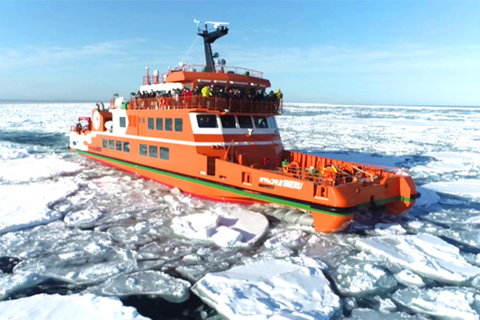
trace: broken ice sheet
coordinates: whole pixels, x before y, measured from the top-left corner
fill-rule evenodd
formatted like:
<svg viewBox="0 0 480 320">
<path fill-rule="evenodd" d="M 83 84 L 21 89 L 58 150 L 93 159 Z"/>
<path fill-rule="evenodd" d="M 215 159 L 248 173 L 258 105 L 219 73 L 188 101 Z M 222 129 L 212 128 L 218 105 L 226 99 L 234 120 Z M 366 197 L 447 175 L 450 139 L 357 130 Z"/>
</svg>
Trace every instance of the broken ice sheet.
<svg viewBox="0 0 480 320">
<path fill-rule="evenodd" d="M 312 259 L 306 258 L 291 258 L 283 260 L 275 260 L 259 261 L 218 273 L 209 273 L 192 287 L 192 291 L 205 302 L 216 309 L 220 313 L 230 319 L 253 317 L 264 319 L 270 318 L 287 319 L 329 319 L 341 309 L 341 303 L 339 297 L 334 294 L 321 269 L 324 265 Z"/>
<path fill-rule="evenodd" d="M 143 295 L 158 296 L 168 301 L 176 303 L 180 303 L 188 300 L 189 296 L 190 283 L 184 280 L 175 278 L 163 272 L 149 270 L 151 271 L 143 271 L 127 274 L 120 275 L 110 279 L 94 287 L 89 288 L 87 291 L 98 295 L 111 296 L 118 296 Z"/>
<path fill-rule="evenodd" d="M 458 248 L 432 235 L 421 233 L 417 235 L 372 237 L 357 240 L 355 244 L 359 248 L 399 266 L 410 270 L 423 277 L 445 283 L 454 284 L 462 284 L 480 273 L 480 269 L 470 264 L 461 256 Z"/>
<path fill-rule="evenodd" d="M 27 274 L 37 274 L 47 278 L 51 278 L 79 285 L 96 283 L 121 273 L 129 272 L 136 267 L 136 262 L 131 251 L 123 249 L 92 243 L 91 243 L 82 248 L 73 248 L 73 250 L 67 250 L 23 261 L 14 267 L 13 272 Z"/>
<path fill-rule="evenodd" d="M 479 319 L 480 315 L 480 296 L 478 291 L 471 288 L 448 287 L 442 288 L 423 289 L 415 288 L 408 288 L 399 290 L 393 294 L 392 299 L 406 308 L 413 312 L 444 319 L 473 320 Z"/>
<path fill-rule="evenodd" d="M 392 275 L 387 271 L 370 263 L 364 262 L 358 262 L 350 261 L 349 263 L 343 264 L 334 269 L 331 273 L 331 275 L 339 291 L 345 295 L 352 295 L 379 294 L 384 293 L 396 288 L 397 283 Z"/>
</svg>

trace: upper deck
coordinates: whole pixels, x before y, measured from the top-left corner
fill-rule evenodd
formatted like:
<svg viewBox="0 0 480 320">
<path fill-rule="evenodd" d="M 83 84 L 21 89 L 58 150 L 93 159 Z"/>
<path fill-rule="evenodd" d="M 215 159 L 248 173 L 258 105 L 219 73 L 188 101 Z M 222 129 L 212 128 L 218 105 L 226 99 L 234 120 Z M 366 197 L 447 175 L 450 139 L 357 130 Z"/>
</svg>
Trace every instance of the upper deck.
<svg viewBox="0 0 480 320">
<path fill-rule="evenodd" d="M 222 113 L 260 114 L 269 115 L 278 115 L 282 113 L 283 109 L 283 105 L 282 100 L 269 101 L 247 100 L 241 100 L 227 99 L 216 97 L 188 96 L 180 96 L 178 97 L 174 97 L 138 98 L 132 98 L 126 106 L 127 109 L 142 110 L 165 109 L 194 109 L 204 111 L 216 111 Z M 114 108 L 114 99 L 111 102 L 111 108 Z"/>
</svg>

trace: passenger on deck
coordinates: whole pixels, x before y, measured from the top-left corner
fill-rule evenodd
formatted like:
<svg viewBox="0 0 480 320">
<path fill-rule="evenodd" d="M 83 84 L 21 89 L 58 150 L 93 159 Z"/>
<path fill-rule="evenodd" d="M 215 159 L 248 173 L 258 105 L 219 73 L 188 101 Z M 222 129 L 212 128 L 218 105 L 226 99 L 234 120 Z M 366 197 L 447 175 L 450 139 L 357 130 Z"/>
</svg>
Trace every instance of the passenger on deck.
<svg viewBox="0 0 480 320">
<path fill-rule="evenodd" d="M 208 86 L 204 86 L 206 87 L 203 87 L 201 91 L 202 95 L 202 97 L 212 97 L 212 93 L 210 87 Z"/>
<path fill-rule="evenodd" d="M 281 100 L 283 97 L 283 95 L 279 88 L 278 87 L 276 94 L 277 100 Z"/>
</svg>

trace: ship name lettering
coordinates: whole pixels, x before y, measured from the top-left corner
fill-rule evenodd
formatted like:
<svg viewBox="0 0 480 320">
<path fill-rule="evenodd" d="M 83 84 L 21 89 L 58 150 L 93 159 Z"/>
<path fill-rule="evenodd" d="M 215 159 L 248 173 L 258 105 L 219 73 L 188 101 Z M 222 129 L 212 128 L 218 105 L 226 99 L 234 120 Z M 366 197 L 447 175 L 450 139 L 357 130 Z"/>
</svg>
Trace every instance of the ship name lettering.
<svg viewBox="0 0 480 320">
<path fill-rule="evenodd" d="M 294 181 L 290 180 L 282 179 L 283 180 L 277 179 L 272 179 L 264 177 L 260 177 L 259 180 L 260 183 L 282 187 L 301 190 L 303 187 L 303 182 Z"/>
</svg>

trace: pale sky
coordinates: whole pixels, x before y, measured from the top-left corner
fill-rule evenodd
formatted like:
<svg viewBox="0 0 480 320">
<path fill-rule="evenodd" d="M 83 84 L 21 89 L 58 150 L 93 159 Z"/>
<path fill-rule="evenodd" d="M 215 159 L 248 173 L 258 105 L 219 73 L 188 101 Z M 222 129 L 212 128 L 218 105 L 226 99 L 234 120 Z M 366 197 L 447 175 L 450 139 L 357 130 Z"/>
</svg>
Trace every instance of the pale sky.
<svg viewBox="0 0 480 320">
<path fill-rule="evenodd" d="M 480 1 L 413 1 L 212 1 L 18 1 L 1 1 L 3 15 L 0 21 L 0 99 L 93 101 L 110 99 L 113 93 L 124 95 L 139 89 L 146 67 L 164 72 L 184 61 L 190 64 L 205 64 L 202 39 L 196 35 L 196 26 L 192 20 L 229 22 L 230 33 L 213 44 L 213 49 L 231 65 L 262 71 L 271 82 L 273 91 L 281 87 L 286 102 L 336 103 L 341 104 L 444 105 L 461 105 L 480 106 Z"/>
</svg>

